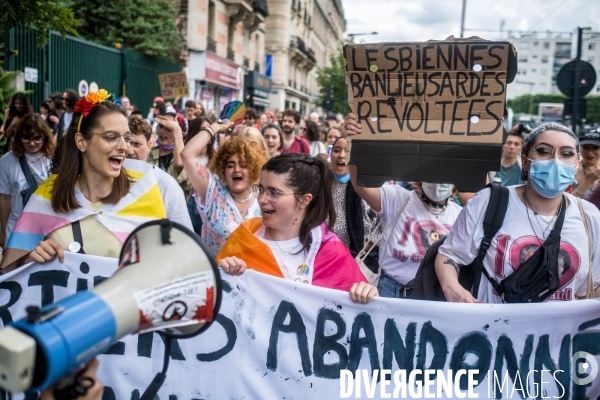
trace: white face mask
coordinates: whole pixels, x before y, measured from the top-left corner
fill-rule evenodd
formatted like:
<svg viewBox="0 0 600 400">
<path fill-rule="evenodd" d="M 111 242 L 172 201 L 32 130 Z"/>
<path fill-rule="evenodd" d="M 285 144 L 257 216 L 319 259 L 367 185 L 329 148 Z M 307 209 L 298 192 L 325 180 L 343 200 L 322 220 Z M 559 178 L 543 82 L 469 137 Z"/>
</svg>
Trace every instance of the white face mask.
<svg viewBox="0 0 600 400">
<path fill-rule="evenodd" d="M 422 183 L 423 192 L 429 199 L 435 202 L 440 202 L 446 199 L 452 195 L 453 188 L 453 184 L 451 184 Z"/>
</svg>

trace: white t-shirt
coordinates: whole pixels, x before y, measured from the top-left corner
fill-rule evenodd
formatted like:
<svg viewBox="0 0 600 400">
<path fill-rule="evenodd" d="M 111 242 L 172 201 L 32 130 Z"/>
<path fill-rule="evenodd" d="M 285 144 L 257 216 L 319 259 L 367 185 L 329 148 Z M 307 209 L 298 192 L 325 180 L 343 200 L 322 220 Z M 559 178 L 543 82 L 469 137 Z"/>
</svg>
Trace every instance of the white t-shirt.
<svg viewBox="0 0 600 400">
<path fill-rule="evenodd" d="M 23 209 L 23 204 L 21 192 L 29 187 L 25 175 L 22 171 L 18 159 L 10 153 L 6 153 L 0 160 L 0 194 L 11 195 L 11 209 L 6 229 L 6 239 L 7 241 L 14 226 Z M 30 169 L 34 178 L 39 186 L 48 176 L 51 163 L 51 159 L 46 157 L 41 154 L 37 156 L 33 156 L 25 154 Z"/>
<path fill-rule="evenodd" d="M 288 274 L 284 274 L 285 277 L 292 280 L 298 277 L 298 268 L 306 263 L 307 255 L 307 250 L 301 251 L 302 246 L 299 237 L 284 241 L 274 241 L 265 239 L 264 236 L 265 230 L 263 225 L 256 233 L 256 236 L 270 248 L 279 265 L 285 265 Z"/>
<path fill-rule="evenodd" d="M 319 141 L 313 141 L 315 142 L 310 142 L 310 148 L 311 156 L 314 157 L 318 155 L 319 154 L 324 154 L 327 152 L 323 143 Z"/>
<path fill-rule="evenodd" d="M 428 248 L 438 239 L 447 235 L 461 210 L 460 206 L 450 200 L 445 211 L 436 216 L 423 204 L 416 191 L 409 191 L 398 185 L 385 185 L 380 188 L 381 198 L 381 210 L 379 214 L 382 218 L 383 234 L 380 244 L 379 263 L 385 274 L 402 284 L 406 284 L 414 278 L 421 262 Z M 394 227 L 390 227 L 398 213 L 407 201 L 409 202 Z"/>
<path fill-rule="evenodd" d="M 63 116 L 63 131 L 65 135 L 72 121 L 73 115 L 74 113 L 65 112 Z"/>
<path fill-rule="evenodd" d="M 484 260 L 484 266 L 492 277 L 499 282 L 514 272 L 541 244 L 535 235 L 542 237 L 542 231 L 531 210 L 529 214 L 530 224 L 525 206 L 516 193 L 517 186 L 510 186 L 509 206 L 502 226 L 493 240 Z M 570 203 L 567 208 L 561 234 L 561 243 L 559 257 L 560 288 L 547 300 L 574 300 L 574 293 L 578 296 L 585 296 L 589 262 L 588 241 L 576 197 L 565 193 Z M 458 218 L 444 244 L 440 247 L 439 252 L 462 265 L 468 265 L 475 259 L 483 236 L 483 222 L 490 196 L 490 189 L 484 189 L 471 199 Z M 584 208 L 589 218 L 592 241 L 592 255 L 594 287 L 600 285 L 600 264 L 598 260 L 600 253 L 600 211 L 589 202 L 583 201 Z M 501 303 L 500 297 L 494 292 L 491 284 L 482 273 L 478 296 L 478 300 L 488 303 Z M 553 217 L 546 217 L 545 221 L 549 222 Z M 545 228 L 546 223 L 539 223 Z"/>
<path fill-rule="evenodd" d="M 162 197 L 168 219 L 181 224 L 192 231 L 194 230 L 190 219 L 184 194 L 182 188 L 172 176 L 159 168 L 154 167 L 155 174 Z"/>
</svg>

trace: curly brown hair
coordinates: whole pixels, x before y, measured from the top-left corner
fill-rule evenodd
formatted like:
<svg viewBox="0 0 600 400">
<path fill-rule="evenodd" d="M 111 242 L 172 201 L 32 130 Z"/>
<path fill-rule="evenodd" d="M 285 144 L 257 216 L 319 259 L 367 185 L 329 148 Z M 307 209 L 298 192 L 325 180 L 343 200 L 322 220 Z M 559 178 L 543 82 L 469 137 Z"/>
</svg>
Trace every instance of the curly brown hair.
<svg viewBox="0 0 600 400">
<path fill-rule="evenodd" d="M 228 160 L 233 156 L 237 154 L 242 162 L 246 164 L 249 171 L 250 181 L 254 183 L 259 180 L 262 167 L 266 161 L 266 157 L 260 149 L 247 140 L 238 136 L 233 136 L 219 147 L 217 153 L 209 162 L 209 170 L 221 181 L 225 181 L 225 171 Z"/>
<path fill-rule="evenodd" d="M 152 134 L 152 127 L 145 120 L 130 116 L 128 119 L 129 130 L 135 135 L 144 135 L 147 141 L 150 141 Z"/>
</svg>

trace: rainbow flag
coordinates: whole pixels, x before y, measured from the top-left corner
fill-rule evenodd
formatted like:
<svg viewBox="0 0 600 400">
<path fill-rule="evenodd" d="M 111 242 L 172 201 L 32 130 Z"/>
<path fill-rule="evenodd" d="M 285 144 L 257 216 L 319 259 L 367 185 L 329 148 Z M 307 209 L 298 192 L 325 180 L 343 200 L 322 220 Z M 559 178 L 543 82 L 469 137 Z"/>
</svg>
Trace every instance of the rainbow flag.
<svg viewBox="0 0 600 400">
<path fill-rule="evenodd" d="M 75 197 L 81 207 L 66 214 L 54 212 L 51 205 L 52 189 L 57 175 L 52 175 L 40 185 L 30 199 L 16 223 L 9 239 L 0 264 L 0 273 L 7 273 L 6 267 L 30 252 L 50 233 L 59 228 L 87 217 L 91 216 L 113 233 L 122 244 L 132 231 L 141 224 L 152 220 L 166 218 L 166 211 L 154 172 L 153 166 L 145 162 L 127 159 L 122 166 L 135 181 L 128 194 L 121 199 L 117 204 L 106 204 L 99 209 L 92 209 L 81 191 L 75 187 Z"/>
<path fill-rule="evenodd" d="M 367 281 L 356 262 L 349 251 L 335 234 L 327 230 L 326 222 L 310 231 L 314 239 L 314 230 L 320 230 L 321 240 L 313 262 L 308 262 L 311 268 L 314 267 L 312 285 L 345 291 L 349 291 L 354 283 Z M 243 222 L 231 235 L 216 257 L 217 262 L 226 257 L 234 256 L 246 262 L 247 268 L 270 275 L 283 278 L 284 274 L 268 245 L 256 237 L 255 233 L 261 228 L 263 218 L 257 217 Z"/>
</svg>

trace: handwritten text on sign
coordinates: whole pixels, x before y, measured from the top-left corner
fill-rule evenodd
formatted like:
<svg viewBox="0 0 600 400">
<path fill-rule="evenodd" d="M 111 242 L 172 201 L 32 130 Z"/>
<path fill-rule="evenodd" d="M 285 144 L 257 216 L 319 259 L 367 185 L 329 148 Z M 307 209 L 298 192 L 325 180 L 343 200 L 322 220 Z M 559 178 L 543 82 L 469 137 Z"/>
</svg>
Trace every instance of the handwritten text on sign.
<svg viewBox="0 0 600 400">
<path fill-rule="evenodd" d="M 176 73 L 166 74 L 159 75 L 159 80 L 161 89 L 161 93 L 164 98 L 171 98 L 188 96 L 189 93 L 188 88 L 188 84 L 186 74 L 185 72 Z"/>
<path fill-rule="evenodd" d="M 344 50 L 346 62 L 349 97 L 352 109 L 358 116 L 364 132 L 374 134 L 357 138 L 370 141 L 374 139 L 455 142 L 502 143 L 502 119 L 504 114 L 509 57 L 514 57 L 511 45 L 507 42 L 476 41 L 472 42 L 446 42 L 398 43 L 363 45 L 345 45 Z"/>
</svg>

